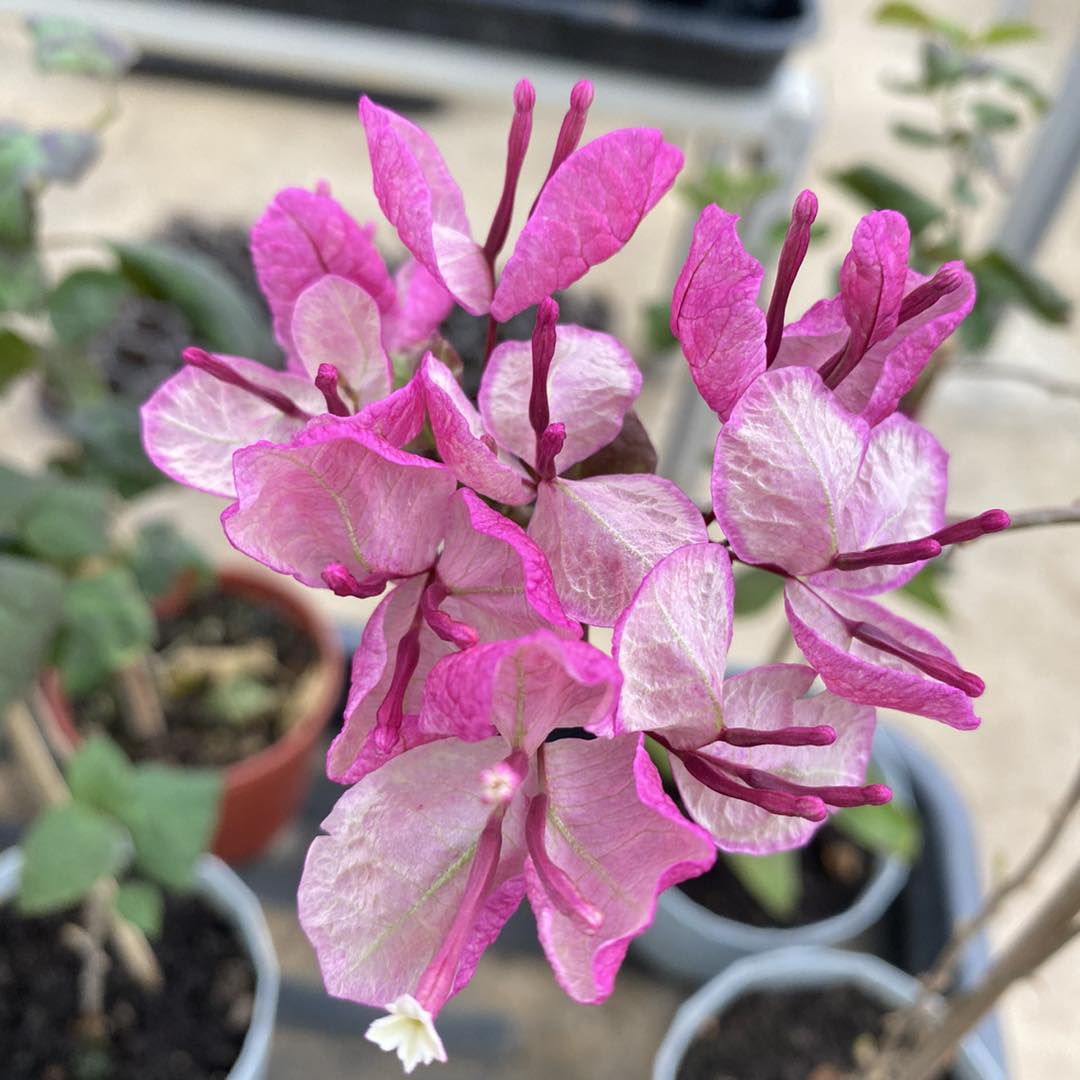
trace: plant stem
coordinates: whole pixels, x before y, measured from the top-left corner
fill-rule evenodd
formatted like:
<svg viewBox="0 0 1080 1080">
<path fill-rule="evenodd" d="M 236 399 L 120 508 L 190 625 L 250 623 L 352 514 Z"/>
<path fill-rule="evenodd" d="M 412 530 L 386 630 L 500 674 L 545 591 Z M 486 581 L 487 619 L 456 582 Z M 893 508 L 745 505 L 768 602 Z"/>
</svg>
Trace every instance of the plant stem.
<svg viewBox="0 0 1080 1080">
<path fill-rule="evenodd" d="M 1052 525 L 1080 523 L 1080 502 L 1065 507 L 1051 508 L 1022 512 L 1010 515 L 1011 523 L 1007 531 Z"/>
<path fill-rule="evenodd" d="M 79 1025 L 82 1038 L 95 1043 L 104 1043 L 108 1035 L 105 1016 L 106 979 L 110 963 L 105 947 L 115 883 L 98 882 L 91 890 L 84 905 L 84 926 L 66 923 L 61 932 L 63 942 L 81 957 L 82 963 L 78 981 Z"/>
<path fill-rule="evenodd" d="M 956 927 L 951 938 L 932 969 L 922 980 L 929 991 L 940 993 L 947 989 L 957 962 L 964 949 L 976 934 L 982 931 L 990 920 L 1010 897 L 1029 882 L 1058 842 L 1070 817 L 1080 804 L 1080 770 L 1078 768 L 1065 795 L 1046 824 L 1040 837 L 1021 864 L 992 890 L 975 916 Z"/>
<path fill-rule="evenodd" d="M 59 806 L 70 799 L 70 790 L 55 763 L 27 705 L 21 700 L 8 705 L 6 716 L 6 728 L 12 752 L 41 803 L 46 806 Z M 136 926 L 120 916 L 109 904 L 109 934 L 118 958 L 131 977 L 148 992 L 157 992 L 163 984 L 163 976 L 155 954 L 146 938 Z M 105 879 L 97 885 L 115 890 L 117 884 L 111 879 Z"/>
<path fill-rule="evenodd" d="M 1080 912 L 1080 861 L 1061 885 L 1040 908 L 1000 956 L 976 987 L 953 1000 L 931 1032 L 887 1074 L 897 1080 L 933 1080 L 952 1056 L 961 1040 L 990 1009 L 1013 983 L 1030 975 L 1080 932 L 1077 917 Z"/>
<path fill-rule="evenodd" d="M 159 738 L 166 733 L 166 723 L 156 680 L 147 656 L 144 654 L 116 673 L 115 678 L 121 712 L 125 725 L 131 734 L 144 741 Z"/>
<path fill-rule="evenodd" d="M 967 361 L 950 366 L 952 371 L 959 374 L 980 376 L 986 378 L 1022 382 L 1057 397 L 1080 399 L 1080 384 L 1029 370 L 1018 365 L 997 364 L 981 361 L 975 362 Z"/>
</svg>

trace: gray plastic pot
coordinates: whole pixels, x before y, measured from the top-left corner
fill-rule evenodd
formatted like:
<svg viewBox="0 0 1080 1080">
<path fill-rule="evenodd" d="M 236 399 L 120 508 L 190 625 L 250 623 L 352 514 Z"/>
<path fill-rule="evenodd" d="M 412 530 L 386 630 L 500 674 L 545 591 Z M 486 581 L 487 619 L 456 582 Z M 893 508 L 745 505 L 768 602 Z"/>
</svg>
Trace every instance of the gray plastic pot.
<svg viewBox="0 0 1080 1080">
<path fill-rule="evenodd" d="M 877 943 L 873 931 L 908 880 L 909 867 L 896 857 L 878 858 L 867 886 L 848 909 L 826 919 L 792 928 L 756 927 L 718 915 L 693 900 L 675 886 L 660 895 L 653 925 L 631 944 L 635 954 L 663 973 L 690 983 L 701 983 L 743 957 L 788 947 L 813 945 L 873 949 Z M 910 806 L 912 799 L 909 779 L 888 733 L 879 727 L 875 736 L 874 759 L 898 801 Z"/>
<path fill-rule="evenodd" d="M 260 905 L 254 894 L 226 864 L 214 856 L 207 855 L 202 858 L 197 868 L 197 893 L 234 927 L 247 950 L 255 973 L 255 995 L 250 1025 L 239 1055 L 226 1080 L 263 1080 L 269 1067 L 280 982 L 279 968 L 271 937 Z M 15 895 L 21 870 L 22 854 L 16 847 L 0 853 L 0 902 L 6 902 Z"/>
<path fill-rule="evenodd" d="M 715 977 L 684 1003 L 677 1012 L 654 1060 L 652 1080 L 675 1080 L 687 1049 L 702 1026 L 714 1017 L 723 1013 L 736 999 L 749 992 L 820 987 L 842 984 L 855 986 L 888 1008 L 895 1008 L 914 1001 L 920 989 L 916 980 L 876 957 L 840 950 L 812 947 L 786 949 L 743 959 Z M 963 1043 L 951 1071 L 958 1080 L 1007 1080 L 1004 1071 L 977 1036 L 971 1035 Z"/>
</svg>

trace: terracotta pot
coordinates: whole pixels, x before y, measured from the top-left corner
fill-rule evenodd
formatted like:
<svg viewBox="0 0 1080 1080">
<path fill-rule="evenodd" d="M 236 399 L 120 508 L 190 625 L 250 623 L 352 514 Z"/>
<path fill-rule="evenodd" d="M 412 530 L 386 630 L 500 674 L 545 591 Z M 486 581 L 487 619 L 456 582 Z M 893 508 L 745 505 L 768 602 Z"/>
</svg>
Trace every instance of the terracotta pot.
<svg viewBox="0 0 1080 1080">
<path fill-rule="evenodd" d="M 214 854 L 234 864 L 259 855 L 285 823 L 295 815 L 312 780 L 312 754 L 339 698 L 345 661 L 335 631 L 308 605 L 264 576 L 228 569 L 218 574 L 218 589 L 228 594 L 239 596 L 278 611 L 282 617 L 303 631 L 316 645 L 316 659 L 307 676 L 311 682 L 304 711 L 299 720 L 273 744 L 254 755 L 223 769 L 224 788 L 217 832 L 212 847 Z M 43 689 L 50 706 L 49 735 L 62 752 L 68 752 L 81 742 L 69 702 L 54 671 L 43 678 Z M 170 598 L 168 615 L 183 608 Z"/>
</svg>

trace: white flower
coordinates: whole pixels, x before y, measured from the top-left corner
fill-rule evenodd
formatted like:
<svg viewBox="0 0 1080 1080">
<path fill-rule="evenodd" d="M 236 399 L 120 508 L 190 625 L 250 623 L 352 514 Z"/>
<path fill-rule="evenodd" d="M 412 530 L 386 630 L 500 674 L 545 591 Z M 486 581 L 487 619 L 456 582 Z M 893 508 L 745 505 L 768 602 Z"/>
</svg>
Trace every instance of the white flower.
<svg viewBox="0 0 1080 1080">
<path fill-rule="evenodd" d="M 447 1058 L 443 1044 L 435 1028 L 432 1016 L 415 998 L 408 994 L 403 994 L 395 1001 L 385 1006 L 390 1015 L 373 1021 L 366 1032 L 366 1038 L 387 1052 L 396 1051 L 406 1073 L 411 1074 L 417 1064 L 429 1064 L 435 1060 L 445 1063 Z"/>
</svg>

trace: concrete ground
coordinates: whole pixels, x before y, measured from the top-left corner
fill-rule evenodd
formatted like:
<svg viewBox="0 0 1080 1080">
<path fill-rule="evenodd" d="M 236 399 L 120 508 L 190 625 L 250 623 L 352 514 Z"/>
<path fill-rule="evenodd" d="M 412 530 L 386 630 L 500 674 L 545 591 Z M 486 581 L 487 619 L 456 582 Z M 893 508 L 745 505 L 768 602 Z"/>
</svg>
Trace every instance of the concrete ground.
<svg viewBox="0 0 1080 1080">
<path fill-rule="evenodd" d="M 1078 646 L 1080 642 L 1080 531 L 1074 527 L 1007 533 L 960 553 L 945 587 L 951 612 L 946 620 L 897 604 L 943 636 L 968 668 L 987 678 L 980 731 L 963 735 L 917 718 L 897 722 L 943 762 L 971 803 L 989 881 L 1019 859 L 1080 759 Z M 210 220 L 251 222 L 278 188 L 328 178 L 339 198 L 360 218 L 376 220 L 381 241 L 392 246 L 371 194 L 363 140 L 352 107 L 138 77 L 122 86 L 122 120 L 109 132 L 106 158 L 78 190 L 49 193 L 45 210 L 45 232 L 139 238 L 174 213 L 193 212 Z M 813 255 L 798 286 L 794 307 L 821 294 L 859 211 L 826 180 L 830 170 L 867 158 L 929 185 L 939 182 L 925 158 L 901 149 L 887 134 L 887 120 L 915 114 L 882 88 L 882 73 L 903 71 L 912 61 L 906 37 L 869 25 L 870 0 L 824 0 L 822 33 L 794 61 L 817 78 L 825 108 L 805 182 L 817 189 L 833 234 Z M 952 453 L 950 509 L 960 512 L 999 506 L 1014 510 L 1066 504 L 1080 497 L 1080 401 L 1057 401 L 1029 387 L 955 375 L 942 382 L 924 419 Z M 513 1001 L 527 1040 L 548 1053 L 527 1076 L 641 1076 L 678 997 L 630 972 L 610 1004 L 597 1010 L 571 1010 L 533 957 L 486 959 L 469 994 L 474 1002 Z M 1001 1010 L 1013 1074 L 1023 1080 L 1053 1080 L 1076 1075 L 1075 1003 L 1080 997 L 1080 951 L 1074 950 L 1051 961 L 1035 979 L 1012 990 Z M 499 193 L 509 92 L 499 101 L 461 101 L 423 119 L 461 183 L 479 232 Z M 620 257 L 589 275 L 588 288 L 617 298 L 620 330 L 634 338 L 637 305 L 668 290 L 685 226 L 677 200 L 669 199 L 650 217 Z M 20 35 L 11 22 L 0 24 L 0 116 L 75 124 L 95 106 L 63 79 L 41 88 L 24 68 Z M 1068 329 L 1050 330 L 1021 315 L 1007 316 L 991 358 L 1080 383 L 1080 318 Z M 1080 9 L 1070 0 L 1040 0 L 1027 6 L 1048 34 L 1042 42 L 1013 50 L 1018 64 L 1053 87 L 1080 26 Z M 40 460 L 55 437 L 36 413 L 33 386 L 21 385 L 0 404 L 0 458 L 30 465 Z M 1074 186 L 1037 261 L 1065 292 L 1080 300 L 1075 252 L 1080 244 L 1080 190 Z M 236 558 L 220 537 L 216 519 L 221 503 L 186 491 L 167 491 L 147 499 L 139 514 L 168 511 L 221 559 Z M 274 1077 L 292 1077 L 335 1054 L 357 1072 L 371 1060 L 366 1048 L 288 1041 Z M 1080 849 L 1080 832 L 1074 828 L 1064 839 L 1047 875 L 1009 908 L 993 935 L 1002 942 Z M 682 364 L 672 360 L 656 368 L 643 412 L 655 437 L 662 432 Z M 771 646 L 778 624 L 775 612 L 739 628 L 735 657 L 754 663 Z M 288 965 L 311 972 L 311 960 L 290 919 L 274 922 Z M 549 100 L 538 105 L 533 146 L 550 147 L 563 105 Z M 589 127 L 594 133 L 635 121 L 604 102 L 602 82 Z M 345 624 L 360 625 L 367 607 L 323 595 L 328 613 Z M 522 191 L 534 189 L 546 165 L 545 148 L 526 164 Z M 999 6 L 987 0 L 969 0 L 963 14 L 987 17 Z M 605 1047 L 622 1047 L 617 1071 L 602 1065 Z M 993 208 L 976 222 L 989 236 L 994 224 Z M 1022 139 L 1006 165 L 1014 170 L 1024 151 Z M 671 138 L 685 145 L 688 133 L 672 130 Z M 57 254 L 58 265 L 76 256 L 67 251 Z"/>
</svg>

